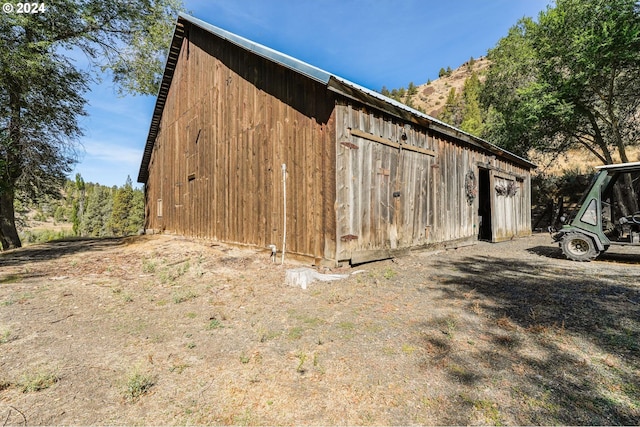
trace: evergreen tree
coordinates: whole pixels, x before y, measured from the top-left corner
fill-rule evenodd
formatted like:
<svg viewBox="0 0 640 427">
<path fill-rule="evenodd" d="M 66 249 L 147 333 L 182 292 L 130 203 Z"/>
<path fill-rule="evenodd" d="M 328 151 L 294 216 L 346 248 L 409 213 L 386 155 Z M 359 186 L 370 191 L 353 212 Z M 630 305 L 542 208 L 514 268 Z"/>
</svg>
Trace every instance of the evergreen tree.
<svg viewBox="0 0 640 427">
<path fill-rule="evenodd" d="M 125 185 L 117 190 L 114 195 L 113 202 L 113 207 L 108 225 L 108 227 L 113 235 L 118 236 L 128 235 L 131 231 L 130 218 L 133 208 L 133 204 L 134 194 L 131 179 L 128 175 Z"/>
<path fill-rule="evenodd" d="M 413 96 L 417 94 L 418 92 L 417 86 L 412 82 L 410 82 L 408 86 L 407 93 L 408 96 Z"/>
<path fill-rule="evenodd" d="M 111 217 L 113 203 L 112 190 L 108 187 L 100 185 L 91 185 L 88 189 L 87 202 L 87 206 L 83 221 L 83 228 L 86 232 L 88 236 L 99 237 L 110 235 L 107 225 Z"/>
<path fill-rule="evenodd" d="M 83 179 L 78 172 L 75 177 L 75 195 L 73 205 L 72 221 L 73 225 L 73 229 L 74 235 L 79 236 L 85 235 L 82 231 L 81 224 L 84 212 L 85 206 L 85 189 L 86 191 L 85 183 Z"/>
<path fill-rule="evenodd" d="M 144 192 L 139 189 L 134 189 L 133 192 L 132 209 L 129 218 L 128 230 L 128 234 L 136 234 L 140 232 L 144 227 L 145 212 L 144 197 Z"/>
<path fill-rule="evenodd" d="M 477 136 L 481 136 L 484 127 L 482 113 L 479 100 L 481 85 L 477 74 L 474 70 L 469 78 L 466 79 L 464 84 L 462 97 L 464 101 L 462 120 L 460 127 L 463 130 L 473 135 Z"/>
<path fill-rule="evenodd" d="M 440 120 L 453 126 L 459 126 L 460 122 L 460 97 L 457 95 L 455 87 L 452 87 L 449 92 L 445 105 L 439 117 Z"/>
</svg>

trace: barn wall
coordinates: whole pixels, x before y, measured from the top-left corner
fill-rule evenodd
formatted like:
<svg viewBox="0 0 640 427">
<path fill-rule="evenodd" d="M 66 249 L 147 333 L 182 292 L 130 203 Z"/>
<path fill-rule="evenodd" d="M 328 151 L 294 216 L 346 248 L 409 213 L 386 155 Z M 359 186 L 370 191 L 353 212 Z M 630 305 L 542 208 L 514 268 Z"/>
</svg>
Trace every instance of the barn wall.
<svg viewBox="0 0 640 427">
<path fill-rule="evenodd" d="M 336 186 L 337 258 L 355 263 L 384 258 L 405 250 L 449 242 L 472 241 L 479 237 L 479 202 L 477 184 L 480 167 L 490 171 L 492 189 L 503 180 L 512 180 L 519 189 L 515 196 L 497 196 L 494 190 L 485 196 L 491 205 L 493 242 L 530 234 L 530 183 L 528 170 L 478 148 L 441 134 L 373 111 L 357 103 L 343 102 L 336 110 L 337 141 L 336 150 Z M 468 197 L 468 180 L 475 184 L 475 193 Z"/>
<path fill-rule="evenodd" d="M 187 31 L 162 117 L 158 136 L 152 153 L 146 186 L 147 208 L 147 228 L 228 242 L 264 246 L 274 244 L 281 249 L 283 236 L 283 202 L 282 163 L 287 167 L 287 251 L 320 259 L 335 259 L 335 147 L 334 100 L 319 83 L 247 52 L 192 25 Z"/>
</svg>

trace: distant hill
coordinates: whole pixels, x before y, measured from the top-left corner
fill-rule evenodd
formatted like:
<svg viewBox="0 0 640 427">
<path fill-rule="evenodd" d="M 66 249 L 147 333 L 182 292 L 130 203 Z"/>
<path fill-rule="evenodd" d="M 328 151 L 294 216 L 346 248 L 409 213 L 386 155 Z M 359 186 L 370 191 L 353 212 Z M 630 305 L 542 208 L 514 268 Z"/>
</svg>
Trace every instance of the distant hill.
<svg viewBox="0 0 640 427">
<path fill-rule="evenodd" d="M 489 65 L 489 60 L 484 57 L 475 59 L 471 59 L 450 72 L 435 80 L 418 85 L 414 95 L 404 95 L 398 100 L 433 117 L 438 119 L 452 87 L 456 89 L 456 93 L 461 93 L 466 79 L 471 76 L 473 70 L 477 73 L 481 81 L 484 81 L 486 71 Z"/>
<path fill-rule="evenodd" d="M 418 85 L 414 95 L 401 97 L 400 101 L 410 105 L 419 110 L 435 118 L 439 119 L 447 98 L 452 87 L 456 89 L 456 93 L 461 93 L 466 79 L 475 71 L 479 77 L 480 81 L 484 81 L 490 62 L 485 56 L 475 59 L 471 59 L 452 71 L 435 80 Z M 600 161 L 585 149 L 577 149 L 565 154 L 558 156 L 542 155 L 538 153 L 529 153 L 530 160 L 539 165 L 538 171 L 554 175 L 561 175 L 567 171 L 579 171 L 583 173 L 591 173 L 595 167 L 601 165 Z M 631 161 L 640 161 L 640 149 L 628 147 L 627 153 Z"/>
</svg>

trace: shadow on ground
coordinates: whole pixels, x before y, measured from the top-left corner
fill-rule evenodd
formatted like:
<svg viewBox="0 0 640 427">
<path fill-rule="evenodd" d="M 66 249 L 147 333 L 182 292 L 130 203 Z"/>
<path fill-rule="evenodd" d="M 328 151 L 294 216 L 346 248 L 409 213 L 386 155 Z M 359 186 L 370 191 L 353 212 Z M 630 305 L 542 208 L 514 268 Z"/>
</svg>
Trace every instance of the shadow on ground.
<svg viewBox="0 0 640 427">
<path fill-rule="evenodd" d="M 19 266 L 28 263 L 40 262 L 47 261 L 70 255 L 84 252 L 105 250 L 125 243 L 127 238 L 78 238 L 57 240 L 41 244 L 36 244 L 13 250 L 0 252 L 0 267 Z"/>
<path fill-rule="evenodd" d="M 489 373 L 514 372 L 522 374 L 515 383 L 509 384 L 511 396 L 522 403 L 526 417 L 517 420 L 521 424 L 624 425 L 640 425 L 640 269 L 624 265 L 613 268 L 599 268 L 595 263 L 546 262 L 544 258 L 529 260 L 488 256 L 472 256 L 444 261 L 443 268 L 458 272 L 455 276 L 442 278 L 444 293 L 442 304 L 459 305 L 480 311 L 494 321 L 476 334 L 492 342 L 490 349 L 482 354 L 454 349 L 447 331 L 449 319 L 438 319 L 439 324 L 418 325 L 422 330 L 437 331 L 423 336 L 425 345 L 431 349 L 432 363 L 438 363 L 438 358 L 447 360 L 448 371 L 463 384 L 473 385 L 488 380 Z M 529 252 L 549 258 L 563 258 L 557 247 L 532 247 Z M 603 261 L 625 262 L 631 258 L 624 254 L 607 254 Z"/>
<path fill-rule="evenodd" d="M 593 262 L 609 262 L 625 264 L 631 264 L 640 266 L 640 247 L 622 246 L 611 248 L 597 257 Z M 559 259 L 566 260 L 566 258 L 557 244 L 554 246 L 537 246 L 527 249 L 527 252 L 553 259 Z"/>
</svg>

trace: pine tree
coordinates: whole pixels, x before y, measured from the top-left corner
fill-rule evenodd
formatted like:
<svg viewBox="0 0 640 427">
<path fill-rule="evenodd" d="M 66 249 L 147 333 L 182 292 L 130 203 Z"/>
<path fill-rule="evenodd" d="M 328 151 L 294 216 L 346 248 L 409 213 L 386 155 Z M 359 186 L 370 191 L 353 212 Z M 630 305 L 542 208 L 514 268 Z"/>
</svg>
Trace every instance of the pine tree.
<svg viewBox="0 0 640 427">
<path fill-rule="evenodd" d="M 477 74 L 474 70 L 469 78 L 466 79 L 464 84 L 462 97 L 464 102 L 462 117 L 462 122 L 459 124 L 461 129 L 473 135 L 480 136 L 482 133 L 484 125 L 482 111 L 480 105 L 479 99 L 481 88 L 481 84 Z"/>
<path fill-rule="evenodd" d="M 108 225 L 108 227 L 113 235 L 118 236 L 127 235 L 130 230 L 130 222 L 129 218 L 133 207 L 133 200 L 134 196 L 131 179 L 128 175 L 125 185 L 120 188 L 115 192 L 113 200 L 113 207 Z"/>
<path fill-rule="evenodd" d="M 455 87 L 452 87 L 449 92 L 445 105 L 442 111 L 439 116 L 439 119 L 446 123 L 454 126 L 458 126 L 460 122 L 460 97 L 457 95 Z"/>
<path fill-rule="evenodd" d="M 111 217 L 112 208 L 113 204 L 112 189 L 107 186 L 97 185 L 90 185 L 87 191 L 87 206 L 83 221 L 83 228 L 89 236 L 98 237 L 103 237 L 111 234 L 108 229 L 107 225 Z"/>
</svg>

